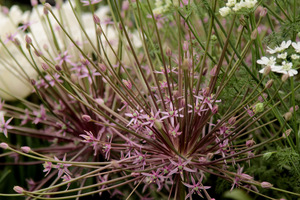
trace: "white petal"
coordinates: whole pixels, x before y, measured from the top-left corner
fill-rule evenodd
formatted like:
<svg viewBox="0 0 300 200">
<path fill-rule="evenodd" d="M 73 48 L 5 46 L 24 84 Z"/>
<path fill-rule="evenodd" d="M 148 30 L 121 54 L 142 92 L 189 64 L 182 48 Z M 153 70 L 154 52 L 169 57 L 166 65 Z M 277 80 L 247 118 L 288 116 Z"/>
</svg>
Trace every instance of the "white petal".
<svg viewBox="0 0 300 200">
<path fill-rule="evenodd" d="M 264 73 L 265 68 L 264 68 L 260 70 L 259 73 Z"/>
</svg>

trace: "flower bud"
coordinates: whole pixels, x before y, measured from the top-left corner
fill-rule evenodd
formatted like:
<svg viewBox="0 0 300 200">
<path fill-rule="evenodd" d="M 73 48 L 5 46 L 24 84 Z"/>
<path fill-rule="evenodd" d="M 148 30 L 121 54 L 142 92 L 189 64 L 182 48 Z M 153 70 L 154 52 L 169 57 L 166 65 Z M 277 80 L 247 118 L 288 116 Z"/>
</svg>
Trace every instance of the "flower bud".
<svg viewBox="0 0 300 200">
<path fill-rule="evenodd" d="M 263 75 L 266 76 L 270 73 L 271 69 L 271 65 L 270 67 L 269 65 L 265 67 L 264 70 Z"/>
<path fill-rule="evenodd" d="M 97 98 L 96 101 L 99 105 L 103 105 L 104 104 L 104 100 L 101 98 Z"/>
<path fill-rule="evenodd" d="M 294 112 L 294 107 L 292 107 L 288 110 L 292 113 Z M 296 112 L 299 108 L 299 106 L 297 105 L 295 105 L 295 110 Z"/>
<path fill-rule="evenodd" d="M 216 114 L 218 111 L 218 106 L 219 105 L 215 104 L 212 109 L 213 110 L 211 110 L 213 114 Z"/>
<path fill-rule="evenodd" d="M 13 189 L 14 191 L 20 194 L 24 193 L 24 189 L 22 187 L 18 186 L 14 186 Z"/>
<path fill-rule="evenodd" d="M 265 8 L 263 8 L 260 13 L 260 17 L 265 17 L 267 13 L 267 9 Z"/>
<path fill-rule="evenodd" d="M 270 79 L 266 84 L 265 87 L 267 88 L 271 88 L 274 81 L 272 80 L 274 79 Z"/>
<path fill-rule="evenodd" d="M 46 63 L 42 63 L 42 69 L 46 71 L 47 71 L 49 67 Z"/>
<path fill-rule="evenodd" d="M 41 51 L 35 49 L 34 52 L 37 57 L 41 57 L 43 55 Z"/>
<path fill-rule="evenodd" d="M 253 178 L 253 177 L 245 173 L 242 173 L 241 176 L 242 179 L 247 180 L 252 180 Z"/>
<path fill-rule="evenodd" d="M 246 143 L 247 148 L 248 147 L 252 147 L 255 143 L 255 142 L 252 138 L 251 140 L 247 140 Z"/>
<path fill-rule="evenodd" d="M 270 188 L 274 186 L 270 183 L 268 182 L 261 182 L 261 187 L 264 188 Z"/>
<path fill-rule="evenodd" d="M 188 70 L 189 68 L 189 63 L 188 59 L 184 58 L 183 61 L 182 66 L 181 66 L 183 70 Z"/>
<path fill-rule="evenodd" d="M 217 65 L 215 65 L 210 72 L 210 74 L 212 77 L 216 76 L 217 70 Z"/>
<path fill-rule="evenodd" d="M 112 160 L 111 163 L 112 167 L 115 168 L 121 168 L 121 166 L 116 160 Z"/>
<path fill-rule="evenodd" d="M 228 121 L 229 124 L 231 125 L 235 124 L 237 117 L 231 117 Z"/>
<path fill-rule="evenodd" d="M 31 148 L 27 146 L 23 146 L 22 148 L 21 146 L 21 150 L 26 153 L 29 153 L 31 150 Z"/>
<path fill-rule="evenodd" d="M 172 55 L 172 51 L 168 46 L 166 50 L 166 55 L 169 57 L 173 56 Z"/>
<path fill-rule="evenodd" d="M 60 66 L 56 65 L 55 64 L 55 68 L 57 71 L 61 71 L 62 69 Z"/>
<path fill-rule="evenodd" d="M 281 78 L 281 79 L 284 83 L 289 77 L 289 74 L 284 74 Z"/>
<path fill-rule="evenodd" d="M 127 80 L 123 79 L 122 81 L 124 84 L 128 89 L 132 89 L 132 82 L 131 84 L 130 80 Z"/>
<path fill-rule="evenodd" d="M 91 121 L 91 117 L 88 115 L 82 115 L 82 118 L 84 122 L 90 122 Z"/>
<path fill-rule="evenodd" d="M 292 119 L 292 113 L 290 112 L 288 112 L 284 114 L 284 117 L 286 121 L 288 121 Z"/>
<path fill-rule="evenodd" d="M 206 87 L 203 91 L 203 96 L 208 97 L 209 95 L 210 88 L 208 87 Z"/>
<path fill-rule="evenodd" d="M 258 102 L 259 100 L 262 104 L 265 100 L 266 98 L 267 100 L 268 94 L 264 93 L 262 95 L 258 97 Z"/>
<path fill-rule="evenodd" d="M 155 127 L 157 130 L 161 130 L 162 128 L 162 123 L 160 121 L 156 120 L 155 119 L 154 125 L 155 123 Z"/>
<path fill-rule="evenodd" d="M 119 29 L 122 30 L 123 30 L 123 26 L 121 22 L 119 24 Z"/>
<path fill-rule="evenodd" d="M 292 131 L 292 129 L 289 129 L 285 131 L 282 136 L 283 138 L 287 138 L 290 134 Z"/>
<path fill-rule="evenodd" d="M 128 0 L 124 0 L 126 1 L 123 1 L 122 6 L 122 10 L 124 11 L 129 9 L 129 4 Z"/>
<path fill-rule="evenodd" d="M 212 42 L 213 41 L 217 41 L 217 36 L 213 34 L 211 37 Z"/>
<path fill-rule="evenodd" d="M 0 142 L 0 147 L 3 149 L 7 149 L 9 147 L 7 143 L 2 142 L 1 144 Z"/>
<path fill-rule="evenodd" d="M 72 73 L 70 77 L 72 82 L 74 83 L 78 83 L 79 81 L 79 79 L 77 75 L 73 73 Z"/>
<path fill-rule="evenodd" d="M 256 28 L 251 34 L 251 40 L 255 40 L 257 36 L 258 32 L 258 30 Z"/>
<path fill-rule="evenodd" d="M 105 72 L 106 71 L 106 67 L 105 64 L 101 63 L 98 63 L 98 66 L 102 72 Z"/>
<path fill-rule="evenodd" d="M 103 32 L 101 27 L 99 25 L 96 29 L 96 33 L 97 35 L 101 35 Z"/>
<path fill-rule="evenodd" d="M 26 34 L 25 39 L 26 43 L 28 44 L 32 44 L 32 39 L 27 35 Z"/>
<path fill-rule="evenodd" d="M 257 103 L 255 106 L 255 113 L 259 113 L 264 111 L 264 104 L 262 103 Z"/>
<path fill-rule="evenodd" d="M 52 6 L 48 3 L 45 3 L 44 6 L 44 8 L 48 10 L 48 11 L 52 10 Z"/>
<path fill-rule="evenodd" d="M 43 48 L 46 52 L 47 50 L 48 52 L 49 48 L 47 44 L 45 44 L 44 43 Z"/>
<path fill-rule="evenodd" d="M 213 158 L 214 154 L 212 153 L 208 153 L 207 155 L 207 159 L 210 160 Z"/>
<path fill-rule="evenodd" d="M 14 38 L 14 40 L 13 41 L 16 46 L 20 46 L 21 44 L 18 38 Z"/>
<path fill-rule="evenodd" d="M 37 6 L 38 2 L 37 0 L 31 0 L 31 5 L 32 7 Z"/>
<path fill-rule="evenodd" d="M 36 81 L 33 79 L 30 80 L 30 81 L 33 86 L 37 85 L 36 84 Z"/>
<path fill-rule="evenodd" d="M 205 76 L 206 75 L 208 70 L 206 66 L 203 70 L 203 71 L 202 75 Z"/>
<path fill-rule="evenodd" d="M 183 46 L 183 51 L 186 52 L 188 51 L 188 42 L 186 41 L 184 41 Z"/>
<path fill-rule="evenodd" d="M 5 7 L 7 6 L 2 6 L 1 9 L 3 13 L 3 14 L 8 15 L 9 13 L 9 8 Z"/>
<path fill-rule="evenodd" d="M 49 13 L 47 8 L 45 6 L 43 9 L 43 13 L 46 15 L 48 15 L 48 13 Z"/>
<path fill-rule="evenodd" d="M 131 176 L 136 177 L 140 175 L 141 174 L 137 172 L 133 172 L 132 171 Z"/>
<path fill-rule="evenodd" d="M 57 10 L 61 9 L 63 2 L 63 0 L 56 0 L 55 4 L 56 3 L 55 5 L 57 9 Z"/>
<path fill-rule="evenodd" d="M 207 161 L 208 160 L 204 157 L 200 157 L 199 160 L 200 163 L 206 163 Z"/>
<path fill-rule="evenodd" d="M 94 23 L 98 25 L 100 25 L 100 19 L 95 13 L 93 16 Z"/>
<path fill-rule="evenodd" d="M 266 152 L 268 153 L 264 153 L 263 156 L 264 159 L 267 160 L 272 156 L 273 152 Z"/>
</svg>

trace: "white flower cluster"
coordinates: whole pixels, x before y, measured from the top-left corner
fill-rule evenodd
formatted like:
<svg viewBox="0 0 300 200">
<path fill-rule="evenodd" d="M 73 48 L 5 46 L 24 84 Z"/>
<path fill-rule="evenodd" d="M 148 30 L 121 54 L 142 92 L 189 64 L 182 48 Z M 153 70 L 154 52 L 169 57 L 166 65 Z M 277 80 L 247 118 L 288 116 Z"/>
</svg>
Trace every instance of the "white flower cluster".
<svg viewBox="0 0 300 200">
<path fill-rule="evenodd" d="M 171 6 L 173 4 L 171 0 L 167 0 L 163 1 L 164 0 L 156 0 L 155 3 L 155 8 L 153 9 L 153 13 L 156 15 L 162 14 L 168 10 Z"/>
<path fill-rule="evenodd" d="M 267 66 L 271 66 L 271 71 L 278 73 L 287 74 L 290 76 L 293 76 L 299 73 L 298 72 L 295 68 L 292 67 L 295 66 L 299 61 L 300 55 L 296 53 L 300 53 L 300 42 L 294 43 L 296 42 L 291 42 L 291 40 L 287 41 L 283 41 L 280 45 L 281 46 L 276 46 L 273 50 L 269 47 L 267 47 L 267 52 L 273 55 L 270 57 L 263 56 L 261 59 L 257 60 L 257 63 L 265 67 L 258 72 L 263 73 L 264 73 Z M 291 51 L 289 50 L 288 52 L 288 50 L 291 45 L 293 47 Z"/>
<path fill-rule="evenodd" d="M 219 9 L 219 13 L 224 17 L 234 12 L 241 11 L 239 10 L 245 9 L 243 8 L 249 9 L 253 8 L 257 2 L 257 0 L 242 0 L 239 2 L 238 2 L 235 0 L 228 0 L 228 3 L 227 1 L 226 6 Z"/>
</svg>

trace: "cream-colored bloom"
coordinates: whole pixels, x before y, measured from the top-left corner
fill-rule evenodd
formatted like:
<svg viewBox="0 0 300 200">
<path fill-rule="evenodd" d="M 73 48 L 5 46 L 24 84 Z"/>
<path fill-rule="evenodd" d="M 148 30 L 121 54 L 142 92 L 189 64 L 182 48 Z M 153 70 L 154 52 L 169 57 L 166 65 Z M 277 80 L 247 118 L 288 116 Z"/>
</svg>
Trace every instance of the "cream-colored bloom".
<svg viewBox="0 0 300 200">
<path fill-rule="evenodd" d="M 7 15 L 0 13 L 1 20 L 0 21 L 0 27 L 5 27 L 0 30 L 0 35 L 4 43 L 5 47 L 1 45 L 0 48 L 0 98 L 7 100 L 16 100 L 16 98 L 24 98 L 30 94 L 33 89 L 28 79 L 36 77 L 37 73 L 33 70 L 32 66 L 20 51 L 11 40 L 16 37 L 19 41 L 21 46 L 26 54 L 28 55 L 25 45 L 24 38 L 25 34 L 18 30 L 18 25 L 24 22 L 28 16 L 29 12 L 23 13 L 18 6 L 13 6 Z M 9 52 L 8 54 L 7 49 Z"/>
<path fill-rule="evenodd" d="M 233 8 L 231 9 L 236 12 L 242 9 L 243 7 L 244 2 L 242 1 L 240 2 L 235 4 Z"/>
<path fill-rule="evenodd" d="M 283 41 L 280 46 L 277 46 L 273 49 L 269 48 L 271 47 L 266 47 L 268 48 L 267 51 L 268 52 L 271 54 L 272 54 L 284 51 L 286 49 L 291 45 L 291 40 L 287 40 L 289 41 Z"/>
<path fill-rule="evenodd" d="M 245 7 L 250 9 L 254 7 L 257 2 L 257 0 L 246 0 L 244 4 L 244 8 Z"/>
<path fill-rule="evenodd" d="M 49 60 L 54 62 L 61 52 L 67 51 L 73 55 L 71 59 L 74 62 L 78 62 L 82 57 L 80 52 L 66 35 L 57 22 L 49 12 L 49 22 L 48 22 L 43 11 L 44 7 L 40 5 L 34 8 L 31 12 L 24 13 L 16 6 L 12 7 L 7 15 L 0 13 L 0 27 L 6 27 L 0 30 L 0 35 L 3 40 L 10 34 L 16 37 L 20 40 L 20 44 L 25 53 L 28 54 L 24 40 L 25 33 L 18 29 L 18 24 L 30 22 L 30 32 L 26 34 L 32 39 L 32 45 L 37 49 Z M 0 47 L 0 98 L 7 100 L 14 100 L 14 96 L 18 98 L 24 98 L 31 93 L 33 89 L 28 79 L 36 79 L 37 73 L 32 66 L 32 63 L 28 62 L 26 58 L 15 46 L 12 41 L 7 41 L 5 45 L 13 57 L 6 52 L 4 47 Z M 97 37 L 92 13 L 82 13 L 80 16 L 81 23 L 87 36 L 84 33 L 78 22 L 68 1 L 62 4 L 60 11 L 53 6 L 52 11 L 56 16 L 61 16 L 60 21 L 63 27 L 86 55 L 90 55 L 94 51 L 93 44 L 97 49 Z M 100 8 L 94 12 L 101 20 L 101 26 L 103 33 L 101 37 L 104 50 L 101 48 L 103 59 L 108 59 L 113 65 L 118 61 L 113 51 L 118 52 L 119 42 L 119 33 L 115 26 L 106 23 L 109 19 L 109 6 Z M 122 61 L 128 66 L 131 62 L 131 54 L 126 47 L 128 45 L 124 43 L 122 51 L 124 55 Z M 129 33 L 136 48 L 143 46 L 138 35 Z M 41 64 L 42 60 L 34 55 L 37 66 L 41 68 Z M 55 44 L 53 36 L 51 32 L 51 28 L 54 30 L 56 45 Z M 76 4 L 71 0 L 72 6 Z M 103 34 L 105 34 L 108 40 L 106 40 Z M 113 49 L 107 44 L 110 43 Z M 104 55 L 105 50 L 107 58 Z"/>
<path fill-rule="evenodd" d="M 295 43 L 294 41 L 292 44 L 292 45 L 297 53 L 299 53 L 300 51 L 300 42 Z"/>
<path fill-rule="evenodd" d="M 277 55 L 277 58 L 282 59 L 286 59 L 287 57 L 287 52 L 283 52 L 285 53 L 281 53 Z"/>
<path fill-rule="evenodd" d="M 236 4 L 236 0 L 228 0 L 228 2 L 226 4 L 227 7 L 232 7 Z"/>
<path fill-rule="evenodd" d="M 276 58 L 272 56 L 270 58 L 263 56 L 265 57 L 263 57 L 259 60 L 257 60 L 257 63 L 262 65 L 271 66 L 275 65 L 276 61 Z"/>
<path fill-rule="evenodd" d="M 231 9 L 228 7 L 223 7 L 219 9 L 219 13 L 222 14 L 220 15 L 224 17 L 231 13 Z"/>
<path fill-rule="evenodd" d="M 292 54 L 291 57 L 293 60 L 299 59 L 300 57 L 300 56 L 296 54 Z"/>
<path fill-rule="evenodd" d="M 285 74 L 289 74 L 289 76 L 293 76 L 299 73 L 298 72 L 298 71 L 294 69 L 292 69 L 293 64 L 291 62 L 287 62 L 283 61 L 281 66 L 274 66 L 272 69 L 272 71 L 279 73 Z"/>
</svg>

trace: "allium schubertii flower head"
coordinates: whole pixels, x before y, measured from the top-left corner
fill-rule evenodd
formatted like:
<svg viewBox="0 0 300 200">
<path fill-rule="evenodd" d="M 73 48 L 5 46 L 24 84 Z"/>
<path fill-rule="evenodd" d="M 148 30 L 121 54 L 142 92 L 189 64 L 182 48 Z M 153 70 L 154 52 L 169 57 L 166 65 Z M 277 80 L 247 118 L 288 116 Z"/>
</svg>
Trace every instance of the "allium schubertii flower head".
<svg viewBox="0 0 300 200">
<path fill-rule="evenodd" d="M 23 108 L 17 108 L 1 101 L 1 130 L 6 138 L 13 134 L 48 140 L 45 148 L 24 147 L 19 148 L 4 142 L 0 146 L 16 155 L 25 156 L 43 163 L 44 181 L 33 182 L 33 187 L 15 186 L 16 196 L 24 195 L 31 199 L 73 199 L 94 194 L 102 195 L 107 192 L 112 196 L 129 198 L 133 195 L 141 199 L 151 196 L 153 187 L 157 192 L 158 198 L 191 199 L 196 195 L 208 199 L 213 199 L 215 185 L 207 185 L 207 180 L 213 177 L 220 177 L 232 185 L 227 189 L 242 188 L 259 194 L 260 188 L 274 188 L 270 183 L 257 181 L 243 171 L 249 160 L 257 156 L 255 150 L 274 139 L 281 131 L 280 130 L 264 142 L 256 144 L 251 137 L 252 133 L 274 122 L 264 122 L 260 119 L 273 108 L 266 103 L 258 103 L 258 99 L 269 87 L 248 92 L 234 85 L 236 96 L 230 103 L 222 101 L 223 91 L 227 88 L 232 77 L 239 74 L 238 69 L 256 37 L 257 31 L 253 29 L 246 32 L 251 39 L 246 41 L 237 59 L 234 52 L 229 52 L 229 40 L 235 27 L 233 22 L 224 35 L 222 44 L 217 44 L 213 52 L 210 45 L 212 34 L 200 34 L 205 28 L 195 26 L 197 20 L 187 17 L 185 11 L 195 2 L 189 1 L 174 4 L 170 1 L 162 2 L 159 7 L 166 3 L 164 13 L 175 12 L 173 17 L 161 16 L 150 1 L 124 1 L 121 6 L 115 1 L 69 1 L 57 1 L 55 8 L 46 3 L 42 7 L 32 0 L 33 9 L 24 20 L 15 24 L 27 25 L 26 31 L 18 28 L 9 34 L 17 34 L 7 43 L 3 40 L 3 47 L 14 45 L 18 47 L 18 54 L 29 63 L 34 76 L 25 70 L 21 80 L 31 84 L 31 90 L 40 98 L 35 104 L 17 96 L 23 104 Z M 264 64 L 275 62 L 272 58 L 263 58 L 257 63 Z M 230 1 L 227 6 L 234 9 L 236 2 Z M 257 1 L 245 1 L 252 7 Z M 243 88 L 252 88 L 251 84 Z"/>
</svg>

